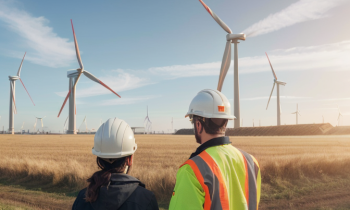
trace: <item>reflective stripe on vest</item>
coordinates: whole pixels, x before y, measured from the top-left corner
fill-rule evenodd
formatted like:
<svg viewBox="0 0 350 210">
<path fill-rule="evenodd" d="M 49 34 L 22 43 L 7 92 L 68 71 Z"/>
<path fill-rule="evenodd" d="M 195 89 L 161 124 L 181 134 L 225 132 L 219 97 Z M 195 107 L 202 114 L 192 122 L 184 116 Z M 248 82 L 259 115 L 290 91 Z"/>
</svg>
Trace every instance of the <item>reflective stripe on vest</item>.
<svg viewBox="0 0 350 210">
<path fill-rule="evenodd" d="M 225 181 L 221 172 L 217 164 L 213 158 L 205 151 L 187 161 L 182 165 L 180 167 L 187 164 L 191 167 L 194 173 L 202 187 L 205 193 L 204 210 L 229 210 L 230 208 L 228 192 Z M 259 171 L 259 165 L 255 158 L 249 154 L 243 151 L 238 149 L 241 153 L 244 164 L 245 173 L 244 188 L 245 192 L 244 194 L 248 208 L 248 210 L 258 210 L 257 189 L 257 178 Z"/>
<path fill-rule="evenodd" d="M 202 187 L 205 192 L 204 210 L 229 210 L 229 203 L 228 194 L 225 181 L 221 172 L 218 166 L 213 158 L 205 151 L 189 160 L 186 161 L 183 165 L 187 164 L 190 165 Z"/>
<path fill-rule="evenodd" d="M 248 207 L 249 210 L 257 210 L 258 208 L 257 193 L 257 178 L 259 170 L 259 167 L 256 160 L 254 160 L 252 156 L 244 151 L 240 150 L 239 150 L 242 154 L 245 164 L 246 173 L 245 188 L 245 194 Z"/>
</svg>

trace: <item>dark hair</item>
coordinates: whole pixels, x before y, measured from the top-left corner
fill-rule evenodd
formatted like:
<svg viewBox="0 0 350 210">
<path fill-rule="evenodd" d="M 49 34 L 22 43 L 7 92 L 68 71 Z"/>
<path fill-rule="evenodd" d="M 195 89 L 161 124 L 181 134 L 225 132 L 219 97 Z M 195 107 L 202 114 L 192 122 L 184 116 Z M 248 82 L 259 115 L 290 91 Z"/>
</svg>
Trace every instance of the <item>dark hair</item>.
<svg viewBox="0 0 350 210">
<path fill-rule="evenodd" d="M 209 134 L 225 134 L 226 128 L 228 121 L 227 119 L 213 118 L 205 118 L 198 116 L 194 115 L 193 118 L 193 122 L 195 125 L 196 121 L 198 121 L 200 122 L 202 126 L 202 130 L 199 132 L 201 133 L 204 127 L 205 132 Z"/>
<path fill-rule="evenodd" d="M 106 186 L 109 184 L 110 178 L 112 173 L 123 173 L 125 169 L 126 165 L 126 161 L 127 157 L 125 157 L 117 159 L 109 159 L 114 161 L 113 163 L 109 163 L 109 162 L 101 158 L 97 157 L 96 161 L 98 166 L 101 170 L 94 173 L 87 181 L 89 184 L 87 188 L 85 198 L 86 202 L 93 202 L 97 200 L 101 185 L 102 186 Z"/>
</svg>

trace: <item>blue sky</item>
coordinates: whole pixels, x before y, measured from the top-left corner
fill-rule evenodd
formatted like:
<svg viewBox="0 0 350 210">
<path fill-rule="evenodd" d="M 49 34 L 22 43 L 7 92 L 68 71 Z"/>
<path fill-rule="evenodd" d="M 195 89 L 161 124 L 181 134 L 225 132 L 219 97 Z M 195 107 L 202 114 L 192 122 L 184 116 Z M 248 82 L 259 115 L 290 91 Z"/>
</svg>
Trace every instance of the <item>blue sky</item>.
<svg viewBox="0 0 350 210">
<path fill-rule="evenodd" d="M 18 131 L 24 121 L 24 129 L 32 129 L 36 117 L 45 117 L 44 126 L 55 132 L 62 131 L 63 125 L 68 115 L 68 106 L 62 111 L 61 118 L 56 118 L 68 89 L 67 70 L 77 68 L 78 64 L 75 55 L 70 19 L 73 21 L 85 69 L 92 73 L 122 96 L 121 100 L 83 76 L 77 87 L 77 127 L 79 128 L 86 115 L 88 128 L 98 128 L 100 120 L 104 121 L 111 117 L 117 117 L 125 120 L 132 126 L 143 126 L 147 104 L 149 108 L 149 115 L 155 131 L 168 131 L 171 127 L 171 118 L 174 117 L 174 129 L 190 127 L 190 123 L 184 117 L 191 99 L 202 89 L 209 88 L 216 89 L 221 62 L 226 40 L 226 34 L 205 10 L 198 0 L 158 1 L 75 1 L 24 1 L 0 0 L 0 99 L 0 127 L 8 128 L 9 85 L 8 76 L 15 75 L 25 51 L 27 55 L 23 65 L 21 77 L 37 106 L 32 105 L 30 100 L 20 82 L 16 82 L 16 103 L 18 113 L 15 117 L 15 130 Z M 285 0 L 250 0 L 244 1 L 222 0 L 206 0 L 205 3 L 236 33 L 244 32 L 251 35 L 239 44 L 239 62 L 241 105 L 241 116 L 244 126 L 252 126 L 253 118 L 256 125 L 276 125 L 276 99 L 272 97 L 268 111 L 266 106 L 273 82 L 271 71 L 264 53 L 268 53 L 278 78 L 288 84 L 281 89 L 282 124 L 295 124 L 295 115 L 289 114 L 294 112 L 298 102 L 301 115 L 298 123 L 321 123 L 323 114 L 326 122 L 337 125 L 338 105 L 343 115 L 340 121 L 341 125 L 350 125 L 350 96 L 347 90 L 350 79 L 350 30 L 348 26 L 350 2 L 345 0 Z M 231 101 L 233 97 L 233 71 L 231 67 L 223 85 L 222 91 Z"/>
</svg>

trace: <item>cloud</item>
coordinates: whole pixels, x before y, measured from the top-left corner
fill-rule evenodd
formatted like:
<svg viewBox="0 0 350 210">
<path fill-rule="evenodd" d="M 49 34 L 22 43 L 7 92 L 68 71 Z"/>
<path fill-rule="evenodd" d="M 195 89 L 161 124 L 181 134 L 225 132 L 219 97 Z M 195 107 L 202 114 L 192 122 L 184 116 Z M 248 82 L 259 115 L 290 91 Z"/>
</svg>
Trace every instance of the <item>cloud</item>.
<svg viewBox="0 0 350 210">
<path fill-rule="evenodd" d="M 278 77 L 278 72 L 283 71 L 295 71 L 318 70 L 327 70 L 331 71 L 336 70 L 350 70 L 350 46 L 350 40 L 331 44 L 315 46 L 303 47 L 297 47 L 286 49 L 280 49 L 269 52 L 269 56 Z M 167 66 L 163 67 L 150 68 L 149 71 L 155 75 L 162 76 L 168 78 L 192 77 L 203 76 L 215 76 L 219 75 L 221 65 L 221 61 L 216 62 L 199 64 Z M 239 70 L 240 74 L 253 73 L 258 72 L 271 71 L 268 61 L 265 55 L 260 56 L 244 57 L 239 59 Z M 232 74 L 233 64 L 232 60 L 228 74 Z"/>
<path fill-rule="evenodd" d="M 152 73 L 156 75 L 171 78 L 188 77 L 192 77 L 200 75 L 201 76 L 209 76 L 218 74 L 217 72 L 221 65 L 221 62 L 214 62 L 210 63 L 197 64 L 183 65 L 177 65 L 161 67 L 157 67 L 149 68 L 148 70 Z"/>
<path fill-rule="evenodd" d="M 248 36 L 252 37 L 272 32 L 298 23 L 314 20 L 324 18 L 328 16 L 327 12 L 331 9 L 345 2 L 345 0 L 299 0 L 299 1 L 291 5 L 279 12 L 270 15 L 264 19 L 254 24 L 248 28 L 243 31 Z"/>
<path fill-rule="evenodd" d="M 14 32 L 22 38 L 22 39 L 16 42 L 19 43 L 18 50 L 24 51 L 28 51 L 26 59 L 34 63 L 41 65 L 55 68 L 68 66 L 70 62 L 75 60 L 74 44 L 67 39 L 59 37 L 56 33 L 53 32 L 53 28 L 48 26 L 49 22 L 45 17 L 34 17 L 25 11 L 14 8 L 7 4 L 4 1 L 0 0 L 0 21 L 4 22 L 7 28 Z M 23 56 L 23 53 L 12 53 L 12 56 L 17 57 Z"/>
<path fill-rule="evenodd" d="M 100 80 L 120 95 L 120 91 L 121 92 L 128 90 L 135 89 L 148 85 L 153 84 L 148 78 L 142 78 L 126 72 L 120 69 L 118 70 L 114 70 L 110 71 L 104 76 L 99 78 Z M 80 80 L 77 86 L 77 98 L 81 98 L 95 96 L 99 95 L 112 94 L 110 90 L 107 89 L 101 85 L 89 80 L 88 81 L 93 85 L 89 87 L 83 88 L 79 87 Z M 62 97 L 66 97 L 67 91 L 60 92 L 56 92 L 56 94 Z M 122 99 L 124 97 L 121 95 Z M 84 77 L 84 75 L 81 76 Z"/>
<path fill-rule="evenodd" d="M 151 99 L 161 97 L 159 96 L 142 96 L 144 97 L 130 98 L 126 98 L 114 99 L 106 100 L 102 102 L 97 104 L 97 106 L 108 106 L 121 105 L 125 105 L 138 103 L 142 101 L 150 100 Z"/>
</svg>

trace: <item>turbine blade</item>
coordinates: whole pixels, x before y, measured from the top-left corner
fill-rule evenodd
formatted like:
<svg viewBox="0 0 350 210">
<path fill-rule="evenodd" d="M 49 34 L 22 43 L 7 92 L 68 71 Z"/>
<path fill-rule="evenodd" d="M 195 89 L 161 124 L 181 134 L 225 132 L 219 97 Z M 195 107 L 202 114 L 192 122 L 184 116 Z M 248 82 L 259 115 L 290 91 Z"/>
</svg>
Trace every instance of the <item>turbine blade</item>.
<svg viewBox="0 0 350 210">
<path fill-rule="evenodd" d="M 276 81 L 277 79 L 277 77 L 271 63 L 269 58 L 266 52 L 265 53 L 268 59 L 272 72 L 275 79 Z"/>
<path fill-rule="evenodd" d="M 227 73 L 230 66 L 231 58 L 231 41 L 227 41 L 223 57 L 222 62 L 219 78 L 217 90 L 220 91 L 222 90 L 223 83 Z"/>
<path fill-rule="evenodd" d="M 273 85 L 273 87 L 269 98 L 266 109 L 267 111 L 268 107 L 273 91 L 275 86 L 275 82 Z"/>
<path fill-rule="evenodd" d="M 73 33 L 75 46 L 76 54 L 78 61 L 79 64 L 81 69 L 84 69 L 83 64 L 81 58 L 79 49 L 78 44 L 75 33 L 73 23 L 71 18 L 71 22 Z"/>
<path fill-rule="evenodd" d="M 35 105 L 31 97 L 24 84 L 22 80 L 21 79 L 20 77 L 19 79 L 25 89 L 33 104 L 35 107 Z"/>
<path fill-rule="evenodd" d="M 230 28 L 214 13 L 202 0 L 199 0 L 204 7 L 208 12 L 214 19 L 227 33 L 232 34 L 232 32 Z"/>
<path fill-rule="evenodd" d="M 43 120 L 41 119 L 42 129 L 43 127 Z"/>
<path fill-rule="evenodd" d="M 83 74 L 87 77 L 93 81 L 98 83 L 100 84 L 112 92 L 120 98 L 121 98 L 120 95 L 115 92 L 109 87 L 93 75 L 89 72 L 88 71 L 84 71 Z"/>
<path fill-rule="evenodd" d="M 71 89 L 70 89 L 65 99 L 63 104 L 57 117 L 59 117 L 68 99 L 71 93 Z"/>
<path fill-rule="evenodd" d="M 22 61 L 18 70 L 17 75 L 19 78 L 20 76 L 20 74 L 22 66 L 26 53 L 25 51 L 24 57 L 23 55 Z"/>
</svg>

